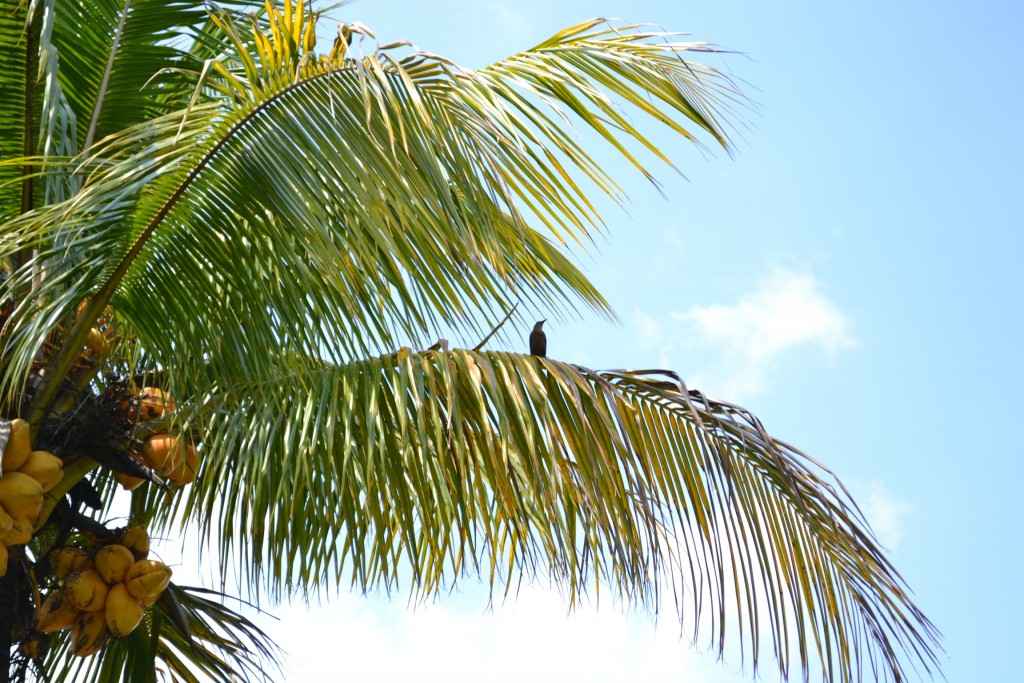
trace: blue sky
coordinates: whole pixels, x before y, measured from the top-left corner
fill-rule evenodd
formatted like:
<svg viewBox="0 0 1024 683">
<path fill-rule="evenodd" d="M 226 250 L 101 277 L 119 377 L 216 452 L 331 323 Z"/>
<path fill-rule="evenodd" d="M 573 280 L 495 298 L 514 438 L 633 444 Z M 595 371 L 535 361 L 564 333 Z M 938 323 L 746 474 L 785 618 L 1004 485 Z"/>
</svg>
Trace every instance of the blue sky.
<svg viewBox="0 0 1024 683">
<path fill-rule="evenodd" d="M 402 38 L 471 67 L 484 66 L 593 15 L 649 22 L 742 52 L 715 63 L 745 82 L 755 103 L 734 155 L 702 155 L 678 140 L 659 138 L 688 178 L 659 168 L 665 199 L 622 161 L 608 155 L 609 167 L 631 195 L 625 210 L 607 206 L 608 238 L 580 260 L 624 320 L 620 328 L 595 320 L 549 322 L 549 355 L 595 367 L 672 367 L 697 388 L 752 409 L 772 432 L 828 465 L 853 490 L 926 613 L 944 633 L 944 671 L 950 681 L 1015 681 L 1021 595 L 1019 583 L 1021 444 L 1010 437 L 1020 423 L 1022 256 L 1022 51 L 1017 47 L 1024 11 L 1019 3 L 740 1 L 694 3 L 605 0 L 578 2 L 435 0 L 430 3 L 367 0 L 335 10 L 333 16 L 370 25 L 383 43 Z M 416 676 L 449 681 L 555 679 L 617 681 L 642 675 L 654 680 L 699 683 L 751 680 L 736 656 L 720 663 L 680 642 L 671 619 L 625 614 L 610 603 L 568 617 L 557 591 L 529 586 L 516 602 L 487 613 L 485 594 L 470 581 L 432 606 L 410 611 L 401 595 L 390 600 L 347 595 L 307 613 L 301 605 L 282 606 L 268 629 L 292 654 L 289 681 L 311 681 L 336 672 L 388 681 Z M 778 679 L 770 666 L 762 667 L 762 680 Z"/>
</svg>

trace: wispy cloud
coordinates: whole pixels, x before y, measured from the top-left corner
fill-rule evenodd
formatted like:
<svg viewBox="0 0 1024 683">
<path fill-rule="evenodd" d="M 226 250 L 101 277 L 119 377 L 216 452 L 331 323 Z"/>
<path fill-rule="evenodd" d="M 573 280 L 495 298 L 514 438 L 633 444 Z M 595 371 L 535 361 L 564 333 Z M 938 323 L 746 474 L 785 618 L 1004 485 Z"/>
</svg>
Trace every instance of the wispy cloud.
<svg viewBox="0 0 1024 683">
<path fill-rule="evenodd" d="M 818 281 L 813 275 L 776 267 L 752 289 L 733 302 L 694 306 L 685 311 L 672 313 L 660 324 L 639 310 L 635 316 L 646 340 L 655 340 L 661 362 L 671 361 L 671 356 L 684 349 L 696 350 L 705 355 L 706 363 L 693 379 L 695 385 L 732 399 L 740 400 L 764 391 L 772 371 L 784 354 L 799 349 L 818 351 L 830 356 L 841 350 L 857 346 L 849 318 L 819 288 Z"/>
<path fill-rule="evenodd" d="M 914 510 L 909 503 L 890 494 L 881 482 L 872 482 L 869 491 L 863 511 L 878 539 L 884 547 L 891 551 L 896 551 L 900 546 L 904 533 L 904 518 Z"/>
<path fill-rule="evenodd" d="M 505 39 L 519 39 L 529 36 L 537 22 L 537 17 L 532 18 L 510 3 L 498 2 L 477 3 L 470 3 L 474 10 L 484 21 L 491 31 L 498 30 Z"/>
</svg>

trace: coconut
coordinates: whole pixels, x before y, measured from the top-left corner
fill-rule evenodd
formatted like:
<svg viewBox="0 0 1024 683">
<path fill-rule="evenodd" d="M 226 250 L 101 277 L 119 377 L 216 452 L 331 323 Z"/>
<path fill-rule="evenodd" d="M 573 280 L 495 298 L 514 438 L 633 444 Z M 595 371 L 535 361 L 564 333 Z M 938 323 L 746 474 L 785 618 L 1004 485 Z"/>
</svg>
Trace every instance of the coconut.
<svg viewBox="0 0 1024 683">
<path fill-rule="evenodd" d="M 43 499 L 43 489 L 41 484 L 31 476 L 17 471 L 6 472 L 0 479 L 0 505 L 13 517 L 26 517 L 33 520 L 37 517 L 41 510 Z"/>
<path fill-rule="evenodd" d="M 133 491 L 146 481 L 145 479 L 129 475 L 119 472 L 114 472 L 114 479 L 120 484 L 122 488 L 128 491 Z"/>
<path fill-rule="evenodd" d="M 62 466 L 63 462 L 60 458 L 46 451 L 37 450 L 31 452 L 29 457 L 18 471 L 31 477 L 40 483 L 43 493 L 48 492 L 53 489 L 63 476 Z"/>
<path fill-rule="evenodd" d="M 70 628 L 80 611 L 69 598 L 63 590 L 58 590 L 48 596 L 40 608 L 38 621 L 35 629 L 44 633 L 49 633 Z"/>
<path fill-rule="evenodd" d="M 105 357 L 109 351 L 109 344 L 105 336 L 99 329 L 94 327 L 90 331 L 85 341 L 85 346 L 90 356 L 101 359 Z"/>
<path fill-rule="evenodd" d="M 31 632 L 19 643 L 19 653 L 25 657 L 37 663 L 41 663 L 49 651 L 50 640 L 48 635 L 38 632 Z"/>
<path fill-rule="evenodd" d="M 156 387 L 144 387 L 138 397 L 139 406 L 138 409 L 138 416 L 141 421 L 148 421 L 161 417 L 167 412 L 173 412 L 176 408 L 175 402 L 168 393 Z"/>
<path fill-rule="evenodd" d="M 128 571 L 125 577 L 125 581 L 128 591 L 136 598 L 143 599 L 163 591 L 169 583 L 172 573 L 166 565 L 159 561 L 144 559 L 136 562 Z"/>
<path fill-rule="evenodd" d="M 81 612 L 72 625 L 71 645 L 74 654 L 81 657 L 89 656 L 98 652 L 105 644 L 109 636 L 103 612 Z"/>
<path fill-rule="evenodd" d="M 29 423 L 21 419 L 14 419 L 10 424 L 10 432 L 8 441 L 3 451 L 1 466 L 3 473 L 14 471 L 20 468 L 28 458 L 31 451 L 31 443 Z"/>
<path fill-rule="evenodd" d="M 162 476 L 166 476 L 177 468 L 179 464 L 187 461 L 186 450 L 186 442 L 181 438 L 167 434 L 155 434 L 146 440 L 143 451 L 143 457 L 145 464 L 151 467 Z"/>
<path fill-rule="evenodd" d="M 147 558 L 150 550 L 150 539 L 145 525 L 141 524 L 137 524 L 125 529 L 120 538 L 120 543 L 130 549 L 135 557 L 136 561 Z"/>
<path fill-rule="evenodd" d="M 104 611 L 106 624 L 111 634 L 115 637 L 125 636 L 137 627 L 144 614 L 144 607 L 140 599 L 130 594 L 124 583 L 116 583 L 109 591 Z"/>
<path fill-rule="evenodd" d="M 123 545 L 119 544 L 112 544 L 101 548 L 96 553 L 94 559 L 96 570 L 108 585 L 117 584 L 123 580 L 127 571 L 136 562 L 131 550 Z"/>
<path fill-rule="evenodd" d="M 0 533 L 0 543 L 10 546 L 25 544 L 31 540 L 33 532 L 33 524 L 27 517 L 14 517 L 12 520 L 12 528 L 6 532 Z"/>
<path fill-rule="evenodd" d="M 90 612 L 101 610 L 104 606 L 108 591 L 108 586 L 96 570 L 86 569 L 72 573 L 67 577 L 65 587 L 69 598 L 81 611 Z"/>
<path fill-rule="evenodd" d="M 180 460 L 172 470 L 167 473 L 167 478 L 176 485 L 183 486 L 191 483 L 194 481 L 199 464 L 199 455 L 195 446 L 186 442 L 184 449 L 184 458 Z"/>
<path fill-rule="evenodd" d="M 51 562 L 54 568 L 55 575 L 60 579 L 64 579 L 74 572 L 84 569 L 89 568 L 90 558 L 86 552 L 77 548 L 69 548 L 65 547 L 54 552 L 51 557 Z"/>
<path fill-rule="evenodd" d="M 121 413 L 125 419 L 133 423 L 137 421 L 138 417 L 138 390 L 133 388 L 128 391 L 127 396 L 120 402 L 119 406 Z"/>
</svg>

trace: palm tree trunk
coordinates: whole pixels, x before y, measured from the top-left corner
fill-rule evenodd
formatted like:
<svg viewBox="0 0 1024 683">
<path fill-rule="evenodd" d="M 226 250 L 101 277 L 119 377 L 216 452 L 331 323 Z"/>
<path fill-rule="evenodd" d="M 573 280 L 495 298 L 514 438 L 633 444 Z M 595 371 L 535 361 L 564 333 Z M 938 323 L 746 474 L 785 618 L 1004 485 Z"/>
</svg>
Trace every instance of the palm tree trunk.
<svg viewBox="0 0 1024 683">
<path fill-rule="evenodd" d="M 9 549 L 7 574 L 0 578 L 0 683 L 6 683 L 10 681 L 15 622 L 23 599 L 21 592 L 24 587 L 22 553 Z M 29 22 L 26 39 L 23 148 L 23 155 L 28 158 L 35 154 L 36 134 L 35 129 L 37 78 L 41 3 Z M 21 212 L 26 213 L 34 208 L 34 190 L 33 167 L 27 164 L 23 169 L 24 176 L 21 190 Z M 18 255 L 16 267 L 22 265 L 32 254 L 27 250 Z"/>
<path fill-rule="evenodd" d="M 8 569 L 5 576 L 0 579 L 0 683 L 7 683 L 11 680 L 14 649 L 25 636 L 34 616 L 29 578 L 27 573 L 28 567 L 24 545 L 9 547 Z"/>
<path fill-rule="evenodd" d="M 6 575 L 0 579 L 0 683 L 8 683 L 10 679 L 11 657 L 13 642 L 13 632 L 16 608 L 18 602 L 17 587 L 18 583 L 15 579 L 15 568 L 18 564 L 11 562 Z"/>
<path fill-rule="evenodd" d="M 25 583 L 22 579 L 22 553 L 9 549 L 7 574 L 0 578 L 0 683 L 6 683 L 10 681 L 15 621 L 20 610 L 22 599 L 21 591 Z M 36 73 L 38 68 L 39 28 L 38 13 L 42 8 L 40 3 L 37 13 L 29 23 L 25 45 L 26 52 L 25 67 L 25 96 L 23 153 L 26 158 L 35 153 Z M 22 213 L 32 210 L 34 190 L 31 165 L 23 167 L 24 177 L 22 182 L 21 209 Z M 18 255 L 18 262 L 15 266 L 19 266 L 31 256 L 31 252 L 26 250 Z"/>
</svg>

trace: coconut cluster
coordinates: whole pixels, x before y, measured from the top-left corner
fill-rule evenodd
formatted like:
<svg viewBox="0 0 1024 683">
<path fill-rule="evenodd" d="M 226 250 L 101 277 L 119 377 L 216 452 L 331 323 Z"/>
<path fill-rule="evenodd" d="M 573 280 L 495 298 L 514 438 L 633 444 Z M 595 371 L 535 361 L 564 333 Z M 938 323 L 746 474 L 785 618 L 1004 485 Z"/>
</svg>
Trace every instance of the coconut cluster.
<svg viewBox="0 0 1024 683">
<path fill-rule="evenodd" d="M 60 583 L 57 589 L 51 592 L 39 608 L 36 630 L 45 634 L 71 628 L 71 646 L 74 654 L 83 657 L 98 653 L 111 637 L 123 637 L 132 632 L 142 620 L 146 608 L 156 602 L 169 583 L 172 572 L 164 563 L 148 558 L 150 541 L 145 526 L 137 525 L 127 529 L 110 543 L 96 547 L 90 552 L 77 548 L 66 547 L 52 553 L 54 572 Z"/>
<path fill-rule="evenodd" d="M 31 540 L 35 522 L 41 511 L 44 493 L 50 491 L 63 477 L 63 460 L 49 452 L 31 449 L 29 424 L 20 418 L 10 422 L 10 432 L 3 452 L 0 473 L 0 577 L 6 574 L 8 562 L 8 546 L 26 544 Z"/>
<path fill-rule="evenodd" d="M 194 480 L 199 464 L 199 454 L 197 448 L 185 437 L 158 432 L 146 438 L 141 449 L 130 452 L 131 457 L 141 464 L 152 469 L 160 476 L 178 486 L 190 484 Z M 175 410 L 176 404 L 168 392 L 156 387 L 146 387 L 140 390 L 131 390 L 120 406 L 124 418 L 133 423 L 155 420 Z M 115 479 L 127 490 L 133 490 L 143 483 L 143 479 L 116 472 Z"/>
</svg>

